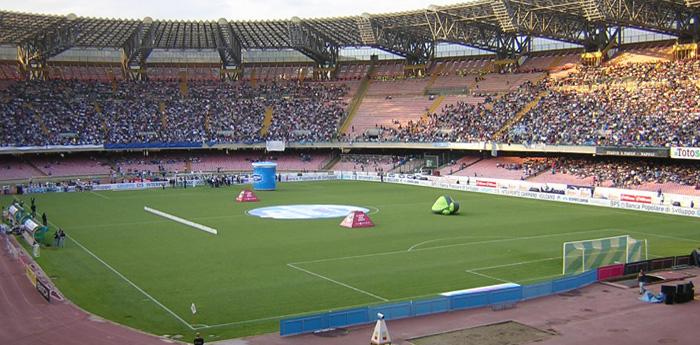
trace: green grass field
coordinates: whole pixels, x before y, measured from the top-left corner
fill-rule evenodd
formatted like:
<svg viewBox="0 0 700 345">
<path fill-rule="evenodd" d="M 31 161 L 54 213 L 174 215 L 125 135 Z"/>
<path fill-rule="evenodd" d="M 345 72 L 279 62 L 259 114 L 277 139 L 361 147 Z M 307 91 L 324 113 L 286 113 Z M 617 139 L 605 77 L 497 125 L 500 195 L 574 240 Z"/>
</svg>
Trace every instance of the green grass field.
<svg viewBox="0 0 700 345">
<path fill-rule="evenodd" d="M 242 204 L 233 201 L 241 187 L 111 192 L 94 192 L 35 195 L 40 213 L 46 212 L 52 225 L 63 227 L 69 236 L 64 249 L 44 248 L 39 262 L 67 297 L 84 309 L 111 320 L 159 335 L 191 335 L 197 327 L 212 340 L 276 331 L 282 316 L 433 295 L 443 292 L 510 281 L 525 284 L 548 279 L 561 273 L 562 242 L 628 234 L 638 239 L 648 239 L 650 257 L 687 254 L 700 244 L 700 220 L 689 218 L 522 199 L 391 184 L 335 181 L 281 184 L 278 191 L 257 193 L 263 202 Z M 311 203 L 355 205 L 370 208 L 376 228 L 350 230 L 338 226 L 341 219 L 309 220 L 273 220 L 248 216 L 245 211 L 262 206 Z M 429 213 L 433 200 L 447 192 L 462 204 L 458 216 L 440 216 Z M 217 237 L 145 212 L 144 205 L 220 230 Z M 198 312 L 194 317 L 189 308 L 195 302 Z M 11 200 L 4 196 L 1 203 L 6 206 Z"/>
</svg>

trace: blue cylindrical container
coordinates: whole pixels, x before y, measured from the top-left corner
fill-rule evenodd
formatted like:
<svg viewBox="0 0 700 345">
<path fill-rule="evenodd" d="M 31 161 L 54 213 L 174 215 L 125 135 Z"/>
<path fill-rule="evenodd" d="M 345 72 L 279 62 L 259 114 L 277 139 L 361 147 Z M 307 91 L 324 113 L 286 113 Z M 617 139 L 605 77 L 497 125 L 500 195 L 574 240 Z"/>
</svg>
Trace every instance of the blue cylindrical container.
<svg viewBox="0 0 700 345">
<path fill-rule="evenodd" d="M 256 190 L 268 191 L 276 189 L 276 168 L 277 164 L 272 162 L 258 162 L 252 164 L 253 168 L 253 189 Z"/>
</svg>

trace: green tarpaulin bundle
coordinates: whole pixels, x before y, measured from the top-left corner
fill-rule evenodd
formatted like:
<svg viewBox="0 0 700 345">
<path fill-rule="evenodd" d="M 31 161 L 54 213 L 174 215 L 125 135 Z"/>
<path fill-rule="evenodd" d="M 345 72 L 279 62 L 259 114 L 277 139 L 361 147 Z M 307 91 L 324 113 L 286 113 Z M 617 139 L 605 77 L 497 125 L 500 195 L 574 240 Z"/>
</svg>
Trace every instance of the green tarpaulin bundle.
<svg viewBox="0 0 700 345">
<path fill-rule="evenodd" d="M 459 209 L 459 203 L 453 200 L 450 196 L 445 195 L 438 198 L 432 206 L 432 210 L 434 213 L 446 215 L 456 214 Z"/>
</svg>

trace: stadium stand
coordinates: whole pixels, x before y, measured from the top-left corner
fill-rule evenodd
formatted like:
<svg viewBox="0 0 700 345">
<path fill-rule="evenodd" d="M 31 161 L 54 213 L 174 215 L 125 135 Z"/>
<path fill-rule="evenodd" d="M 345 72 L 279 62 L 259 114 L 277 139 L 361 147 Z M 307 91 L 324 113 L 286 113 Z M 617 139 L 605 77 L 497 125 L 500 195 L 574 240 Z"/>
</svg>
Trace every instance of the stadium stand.
<svg viewBox="0 0 700 345">
<path fill-rule="evenodd" d="M 339 161 L 330 170 L 345 171 L 370 172 L 389 172 L 396 168 L 405 162 L 409 158 L 401 156 L 380 155 L 366 154 L 342 154 Z"/>
</svg>

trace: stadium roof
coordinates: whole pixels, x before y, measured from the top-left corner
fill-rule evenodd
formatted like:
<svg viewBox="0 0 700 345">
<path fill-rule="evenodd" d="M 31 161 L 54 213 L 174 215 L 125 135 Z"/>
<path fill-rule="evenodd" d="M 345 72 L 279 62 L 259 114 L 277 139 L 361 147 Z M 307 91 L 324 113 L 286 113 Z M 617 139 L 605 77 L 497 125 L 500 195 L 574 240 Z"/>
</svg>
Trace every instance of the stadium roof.
<svg viewBox="0 0 700 345">
<path fill-rule="evenodd" d="M 515 57 L 528 51 L 531 37 L 540 37 L 578 44 L 589 50 L 601 49 L 615 40 L 620 27 L 630 27 L 672 35 L 684 40 L 698 40 L 700 0 L 479 0 L 471 2 L 402 12 L 343 17 L 256 21 L 182 21 L 142 19 L 130 20 L 32 14 L 0 11 L 0 44 L 20 46 L 20 62 L 24 64 L 43 61 L 71 47 L 123 48 L 128 66 L 141 66 L 153 49 L 217 49 L 225 66 L 235 66 L 241 64 L 241 49 L 296 49 L 321 65 L 334 64 L 340 47 L 365 46 L 378 48 L 405 57 L 410 63 L 422 63 L 433 57 L 435 42 L 449 42 L 496 52 L 501 57 Z"/>
</svg>

